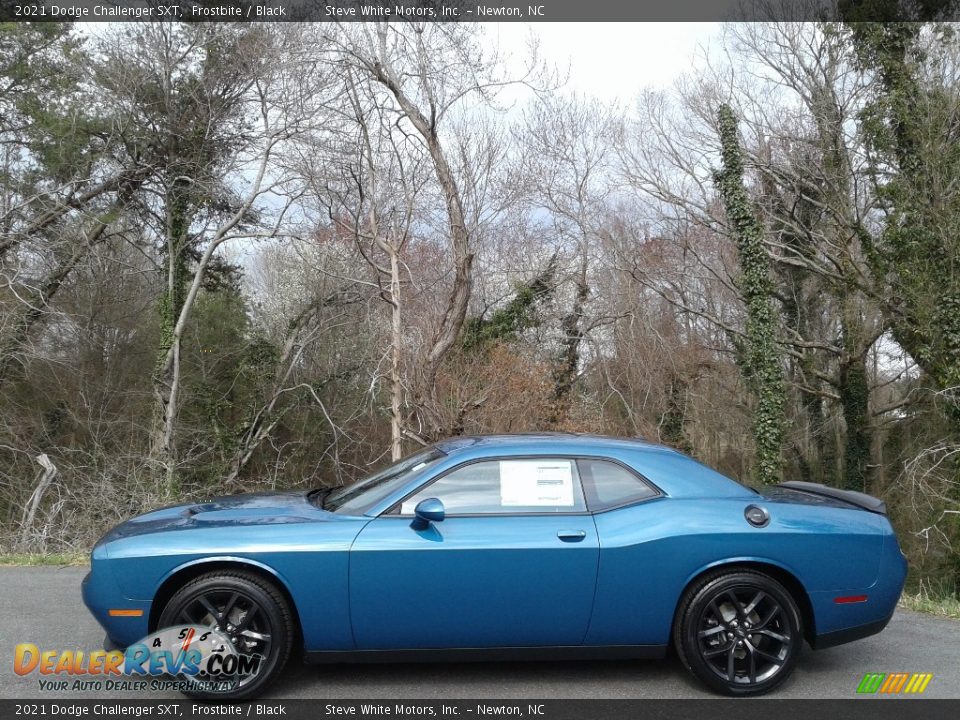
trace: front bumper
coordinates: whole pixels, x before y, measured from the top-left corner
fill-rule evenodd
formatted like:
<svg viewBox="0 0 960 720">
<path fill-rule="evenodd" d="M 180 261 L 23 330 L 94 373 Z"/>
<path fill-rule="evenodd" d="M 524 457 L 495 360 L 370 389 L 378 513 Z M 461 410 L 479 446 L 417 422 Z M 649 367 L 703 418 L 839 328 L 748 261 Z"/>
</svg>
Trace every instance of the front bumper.
<svg viewBox="0 0 960 720">
<path fill-rule="evenodd" d="M 114 641 L 110 636 L 105 634 L 104 639 L 102 642 L 104 651 L 125 651 L 127 646 L 121 646 Z"/>
<path fill-rule="evenodd" d="M 81 589 L 84 604 L 104 630 L 111 644 L 120 647 L 126 647 L 147 635 L 150 607 L 150 602 L 132 600 L 125 598 L 113 578 L 110 569 L 95 561 L 91 570 L 83 579 Z M 110 614 L 110 609 L 139 610 L 143 612 L 138 616 L 114 616 Z"/>
</svg>

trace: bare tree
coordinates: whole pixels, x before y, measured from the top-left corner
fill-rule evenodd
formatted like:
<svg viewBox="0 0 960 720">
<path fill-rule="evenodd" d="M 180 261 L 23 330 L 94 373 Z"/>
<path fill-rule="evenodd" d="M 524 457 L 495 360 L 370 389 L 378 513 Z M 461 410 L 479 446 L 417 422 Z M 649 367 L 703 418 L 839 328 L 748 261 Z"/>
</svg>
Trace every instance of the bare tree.
<svg viewBox="0 0 960 720">
<path fill-rule="evenodd" d="M 344 72 L 344 107 L 332 109 L 344 125 L 334 134 L 329 133 L 315 139 L 313 151 L 306 155 L 306 171 L 313 193 L 324 208 L 332 230 L 351 238 L 360 256 L 373 273 L 373 281 L 379 296 L 389 307 L 389 376 L 391 457 L 398 461 L 402 455 L 402 441 L 406 423 L 405 398 L 408 393 L 402 366 L 405 350 L 405 331 L 402 289 L 409 281 L 404 255 L 418 218 L 418 203 L 426 181 L 425 166 L 428 162 L 421 145 L 395 129 L 396 114 L 377 86 L 357 78 L 353 67 Z M 370 281 L 355 277 L 355 282 L 361 285 Z"/>
<path fill-rule="evenodd" d="M 474 112 L 483 112 L 476 107 L 489 105 L 497 90 L 509 81 L 498 76 L 496 57 L 485 57 L 477 41 L 476 28 L 436 23 L 364 23 L 329 28 L 326 32 L 327 41 L 334 49 L 330 61 L 355 70 L 354 83 L 370 83 L 378 89 L 367 93 L 367 97 L 381 97 L 382 108 L 395 116 L 396 131 L 415 135 L 427 154 L 446 210 L 446 237 L 452 261 L 452 276 L 439 319 L 418 361 L 418 376 L 413 392 L 417 427 L 408 429 L 409 434 L 429 437 L 443 432 L 436 387 L 440 366 L 457 343 L 468 308 L 473 282 L 472 270 L 477 218 L 467 216 L 463 176 L 458 177 L 454 159 L 455 139 L 444 133 L 452 131 L 452 115 L 466 103 L 474 102 Z M 510 82 L 523 81 L 532 71 Z M 389 99 L 389 105 L 383 105 L 382 95 Z"/>
<path fill-rule="evenodd" d="M 590 275 L 591 256 L 595 256 L 611 193 L 613 151 L 609 143 L 619 120 L 615 110 L 579 97 L 553 96 L 535 104 L 524 121 L 519 140 L 522 150 L 524 170 L 530 177 L 531 201 L 535 208 L 545 211 L 550 218 L 548 231 L 573 262 L 568 276 L 572 289 L 568 309 L 560 319 L 560 350 L 555 361 L 553 403 L 554 422 L 561 424 L 568 411 L 569 397 L 580 371 L 584 340 L 592 325 L 603 320 L 588 317 L 588 303 L 591 294 Z"/>
</svg>

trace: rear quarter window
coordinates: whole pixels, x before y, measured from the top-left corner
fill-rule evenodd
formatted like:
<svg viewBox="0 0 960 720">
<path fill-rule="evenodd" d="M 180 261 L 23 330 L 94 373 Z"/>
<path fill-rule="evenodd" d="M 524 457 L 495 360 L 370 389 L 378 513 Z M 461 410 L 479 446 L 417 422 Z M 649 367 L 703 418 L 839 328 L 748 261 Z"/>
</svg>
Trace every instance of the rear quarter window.
<svg viewBox="0 0 960 720">
<path fill-rule="evenodd" d="M 590 511 L 598 511 L 642 501 L 660 495 L 658 491 L 632 471 L 617 463 L 599 459 L 579 459 L 577 463 Z"/>
</svg>

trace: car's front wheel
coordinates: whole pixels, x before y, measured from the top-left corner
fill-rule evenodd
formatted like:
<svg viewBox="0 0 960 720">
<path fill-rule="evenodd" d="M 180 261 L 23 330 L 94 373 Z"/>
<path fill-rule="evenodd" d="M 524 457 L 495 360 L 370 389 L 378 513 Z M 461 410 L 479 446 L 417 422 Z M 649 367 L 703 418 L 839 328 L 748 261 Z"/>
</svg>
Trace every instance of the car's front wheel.
<svg viewBox="0 0 960 720">
<path fill-rule="evenodd" d="M 257 695 L 280 674 L 288 659 L 295 639 L 295 628 L 290 606 L 285 597 L 273 584 L 253 573 L 241 571 L 219 571 L 200 576 L 185 585 L 173 595 L 163 610 L 158 623 L 159 628 L 183 625 L 192 625 L 215 629 L 228 638 L 237 652 L 246 656 L 259 658 L 253 672 L 238 674 L 225 689 L 193 689 L 183 691 L 190 696 L 205 699 L 221 699 L 242 700 Z M 216 687 L 215 682 L 202 687 Z"/>
<path fill-rule="evenodd" d="M 785 681 L 793 669 L 802 645 L 801 619 L 796 603 L 788 591 L 772 577 L 754 571 L 739 570 L 720 572 L 707 577 L 689 589 L 682 599 L 674 629 L 674 644 L 681 660 L 694 675 L 713 689 L 728 695 L 759 695 L 770 691 Z"/>
</svg>

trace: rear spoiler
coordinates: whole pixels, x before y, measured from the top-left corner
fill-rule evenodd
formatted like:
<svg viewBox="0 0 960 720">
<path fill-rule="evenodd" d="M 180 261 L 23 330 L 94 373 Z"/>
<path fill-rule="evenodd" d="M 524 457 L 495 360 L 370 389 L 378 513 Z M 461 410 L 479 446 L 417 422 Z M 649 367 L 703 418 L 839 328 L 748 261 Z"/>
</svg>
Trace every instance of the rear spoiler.
<svg viewBox="0 0 960 720">
<path fill-rule="evenodd" d="M 835 499 L 874 513 L 886 515 L 886 505 L 882 500 L 867 494 L 855 491 L 838 489 L 817 483 L 798 481 L 790 481 L 777 484 L 777 487 L 782 487 L 792 490 Z"/>
</svg>

